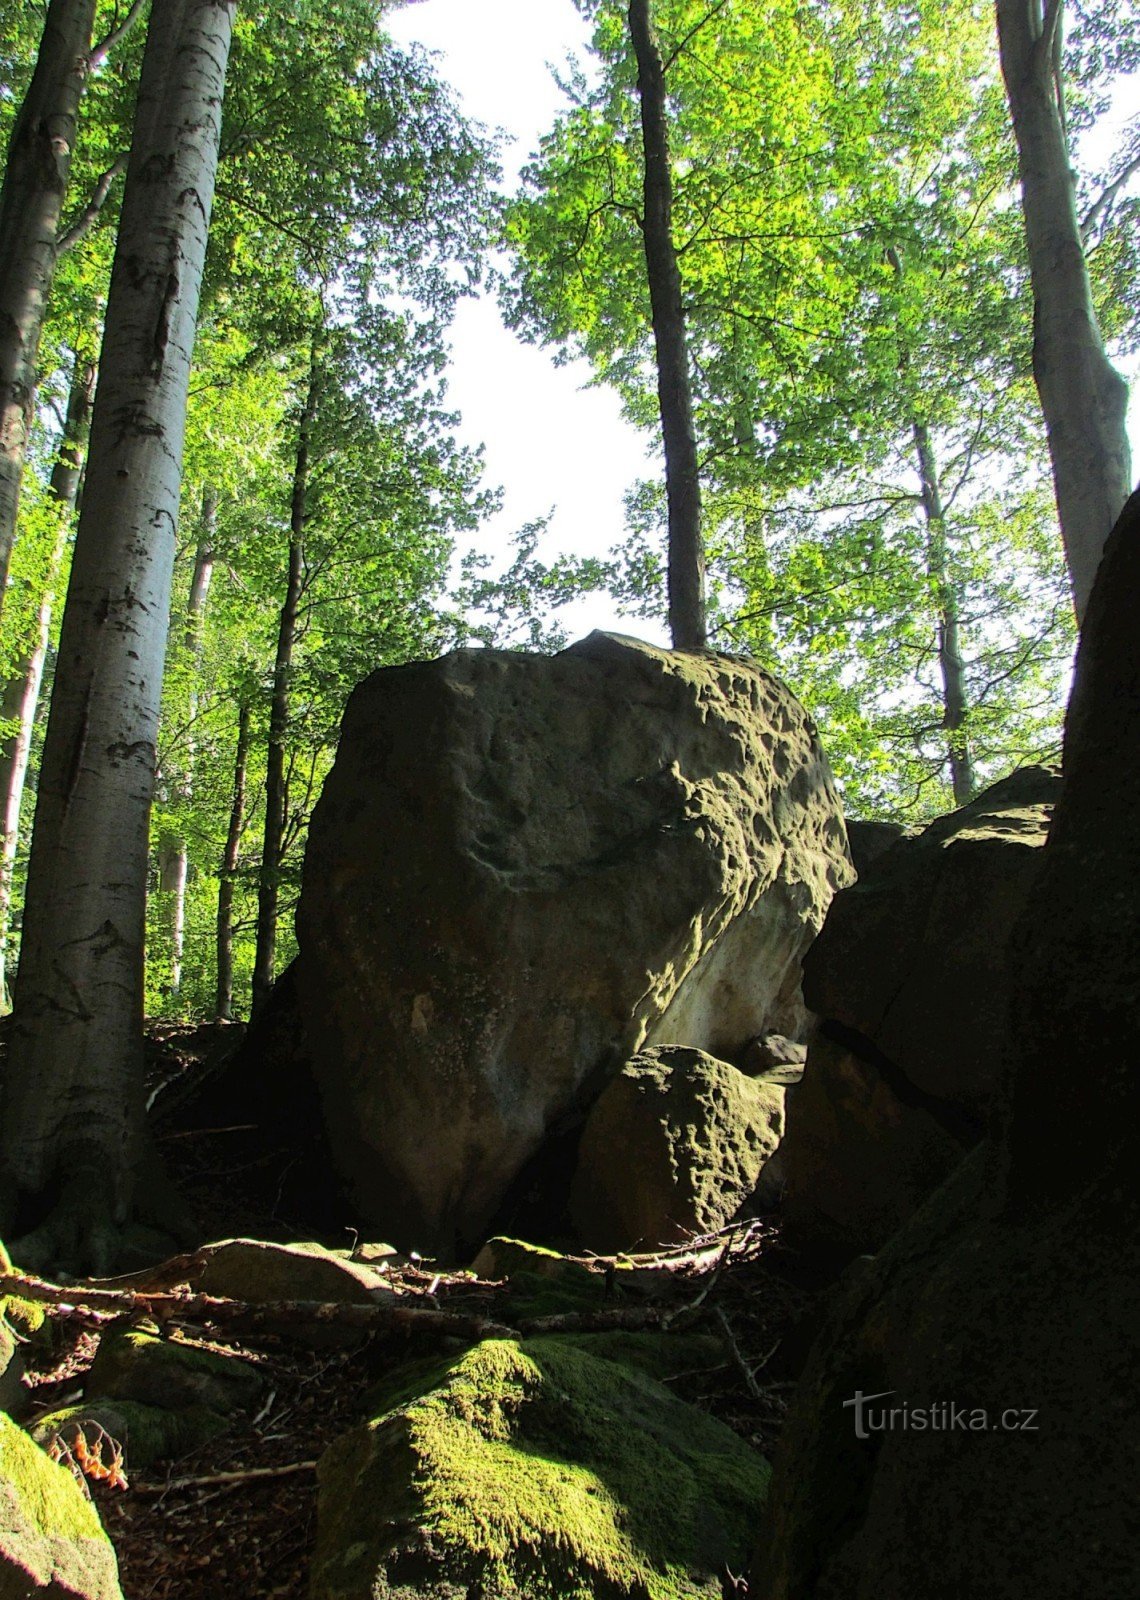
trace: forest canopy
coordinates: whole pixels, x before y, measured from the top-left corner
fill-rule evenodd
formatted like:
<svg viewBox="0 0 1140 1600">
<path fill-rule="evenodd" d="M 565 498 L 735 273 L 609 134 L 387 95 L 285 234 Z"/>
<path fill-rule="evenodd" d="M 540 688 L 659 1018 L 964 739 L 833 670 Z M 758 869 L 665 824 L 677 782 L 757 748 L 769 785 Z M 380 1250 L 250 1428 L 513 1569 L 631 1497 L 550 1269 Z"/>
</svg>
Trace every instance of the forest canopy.
<svg viewBox="0 0 1140 1600">
<path fill-rule="evenodd" d="M 1043 411 L 1040 317 L 1050 289 L 1036 274 L 1023 190 L 1027 115 L 1007 82 L 1017 26 L 1048 44 L 1047 87 L 1063 136 L 1094 321 L 1110 362 L 1137 348 L 1137 128 L 1108 143 L 1096 133 L 1138 62 L 1135 5 L 999 6 L 1006 80 L 993 11 L 970 0 L 750 5 L 738 0 L 658 0 L 644 9 L 661 72 L 670 232 L 688 378 L 710 645 L 749 654 L 788 680 L 817 720 L 852 815 L 915 820 L 942 812 L 1013 767 L 1056 754 L 1081 590 L 1057 517 L 1059 423 Z M 665 615 L 669 512 L 664 474 L 649 476 L 628 496 L 626 543 L 607 557 L 542 553 L 538 526 L 496 560 L 461 555 L 499 497 L 447 407 L 448 328 L 458 300 L 494 280 L 506 319 L 520 337 L 585 359 L 651 441 L 661 428 L 657 311 L 646 261 L 646 84 L 625 2 L 578 0 L 593 30 L 590 56 L 563 68 L 563 108 L 510 195 L 498 183 L 494 139 L 464 116 L 436 62 L 393 43 L 373 0 L 262 0 L 235 10 L 217 147 L 217 175 L 188 380 L 145 874 L 147 1013 L 244 1016 L 287 963 L 308 817 L 332 761 L 346 696 L 369 671 L 469 643 L 557 644 L 557 607 L 582 593 L 607 590 L 632 618 Z M 11 510 L 11 559 L 0 630 L 5 821 L 0 913 L 7 978 L 15 968 L 49 698 L 65 691 L 59 641 L 74 535 L 92 470 L 85 456 L 148 30 L 145 4 L 58 0 L 6 10 L 0 36 L 6 216 L 19 200 L 21 154 L 53 39 L 80 40 L 84 71 L 51 80 L 75 132 L 40 219 L 38 312 L 5 376 L 4 504 Z M 14 228 L 0 270 L 0 293 L 15 280 Z"/>
</svg>

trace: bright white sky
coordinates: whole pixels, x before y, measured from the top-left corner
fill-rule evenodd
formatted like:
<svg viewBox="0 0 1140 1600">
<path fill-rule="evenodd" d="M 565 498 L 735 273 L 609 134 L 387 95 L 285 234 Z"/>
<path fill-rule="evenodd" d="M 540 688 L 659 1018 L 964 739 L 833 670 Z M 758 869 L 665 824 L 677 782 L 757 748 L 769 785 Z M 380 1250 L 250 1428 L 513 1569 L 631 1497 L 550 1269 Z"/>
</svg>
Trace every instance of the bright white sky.
<svg viewBox="0 0 1140 1600">
<path fill-rule="evenodd" d="M 488 481 L 505 488 L 504 511 L 485 528 L 478 547 L 493 555 L 496 573 L 510 564 L 510 535 L 524 523 L 554 510 L 550 532 L 539 553 L 605 554 L 624 535 L 623 496 L 633 482 L 655 470 L 644 437 L 623 420 L 616 395 L 608 389 L 588 387 L 591 372 L 583 362 L 555 368 L 550 353 L 522 343 L 504 327 L 491 296 L 463 303 L 453 330 L 454 363 L 449 386 L 450 403 L 463 415 L 463 442 L 485 445 Z M 501 156 L 506 177 L 511 183 L 564 103 L 549 67 L 564 68 L 571 53 L 586 56 L 589 32 L 571 0 L 418 0 L 386 15 L 385 28 L 399 43 L 417 42 L 439 54 L 440 73 L 454 86 L 468 115 L 508 135 Z M 607 600 L 589 599 L 567 608 L 559 616 L 573 637 L 596 627 L 618 628 L 666 643 L 665 633 L 640 620 L 623 622 Z M 1140 382 L 1134 388 L 1131 413 L 1134 468 L 1140 466 Z M 1117 127 L 1104 132 L 1109 141 L 1120 136 Z"/>
<path fill-rule="evenodd" d="M 541 553 L 604 554 L 624 536 L 624 491 L 650 470 L 644 437 L 623 420 L 616 395 L 608 389 L 588 388 L 591 374 L 585 362 L 555 368 L 550 352 L 524 344 L 504 328 L 492 296 L 462 304 L 453 329 L 454 364 L 449 383 L 449 401 L 463 416 L 463 442 L 486 445 L 487 480 L 505 488 L 504 510 L 487 528 L 478 546 L 494 556 L 495 572 L 510 564 L 510 535 L 527 521 L 556 511 Z M 512 183 L 564 103 L 548 67 L 564 70 L 570 53 L 584 54 L 590 33 L 570 0 L 422 0 L 385 16 L 385 28 L 399 43 L 417 42 L 440 54 L 440 72 L 460 94 L 465 112 L 508 135 L 501 157 L 506 178 Z M 573 637 L 594 627 L 614 627 L 647 636 L 648 624 L 621 620 L 608 600 L 591 599 L 566 608 L 558 617 Z"/>
</svg>

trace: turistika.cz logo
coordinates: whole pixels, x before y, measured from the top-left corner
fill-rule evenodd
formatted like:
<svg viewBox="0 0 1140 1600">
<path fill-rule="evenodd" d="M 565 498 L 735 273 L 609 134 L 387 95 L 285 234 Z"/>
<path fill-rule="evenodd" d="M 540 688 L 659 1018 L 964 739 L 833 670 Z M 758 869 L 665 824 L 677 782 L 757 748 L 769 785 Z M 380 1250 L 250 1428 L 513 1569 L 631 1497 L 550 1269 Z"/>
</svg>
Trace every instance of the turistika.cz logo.
<svg viewBox="0 0 1140 1600">
<path fill-rule="evenodd" d="M 853 1397 L 843 1402 L 843 1408 L 853 1408 L 856 1438 L 867 1439 L 878 1433 L 911 1431 L 1012 1432 L 1037 1431 L 1038 1408 L 1004 1408 L 998 1412 L 991 1412 L 988 1408 L 968 1406 L 949 1401 L 936 1401 L 926 1405 L 911 1405 L 905 1402 L 886 1404 L 898 1391 L 884 1391 L 872 1394 L 857 1391 Z"/>
</svg>

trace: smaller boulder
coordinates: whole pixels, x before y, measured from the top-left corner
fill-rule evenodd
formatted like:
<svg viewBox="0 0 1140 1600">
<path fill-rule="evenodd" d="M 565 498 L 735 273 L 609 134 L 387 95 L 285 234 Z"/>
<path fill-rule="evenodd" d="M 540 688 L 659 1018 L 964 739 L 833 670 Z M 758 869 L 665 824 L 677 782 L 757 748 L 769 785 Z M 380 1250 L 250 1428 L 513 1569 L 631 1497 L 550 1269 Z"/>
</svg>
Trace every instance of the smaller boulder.
<svg viewBox="0 0 1140 1600">
<path fill-rule="evenodd" d="M 5 1600 L 31 1600 L 39 1594 L 46 1600 L 123 1600 L 114 1551 L 102 1528 L 97 1512 L 70 1472 L 52 1459 L 6 1415 L 0 1412 L 0 1596 Z"/>
<path fill-rule="evenodd" d="M 201 1292 L 256 1304 L 291 1301 L 339 1302 L 359 1304 L 394 1298 L 392 1288 L 385 1283 L 382 1265 L 349 1260 L 314 1242 L 280 1244 L 243 1237 L 207 1245 L 202 1252 L 207 1261 L 195 1284 Z"/>
<path fill-rule="evenodd" d="M 783 1130 L 785 1086 L 750 1076 L 698 1049 L 665 1045 L 640 1052 L 604 1089 L 585 1123 L 570 1199 L 570 1216 L 583 1246 L 600 1253 L 680 1243 L 714 1231 L 729 1221 L 755 1189 L 762 1170 L 779 1145 Z"/>
<path fill-rule="evenodd" d="M 333 1445 L 320 1460 L 317 1540 L 310 1591 L 313 1600 L 457 1600 L 460 1595 L 537 1600 L 721 1600 L 723 1569 L 740 1570 L 742 1546 L 767 1490 L 768 1464 L 720 1422 L 676 1399 L 666 1387 L 630 1364 L 594 1355 L 586 1342 L 548 1336 L 525 1341 L 489 1340 L 431 1370 L 394 1375 L 386 1410 Z"/>
</svg>

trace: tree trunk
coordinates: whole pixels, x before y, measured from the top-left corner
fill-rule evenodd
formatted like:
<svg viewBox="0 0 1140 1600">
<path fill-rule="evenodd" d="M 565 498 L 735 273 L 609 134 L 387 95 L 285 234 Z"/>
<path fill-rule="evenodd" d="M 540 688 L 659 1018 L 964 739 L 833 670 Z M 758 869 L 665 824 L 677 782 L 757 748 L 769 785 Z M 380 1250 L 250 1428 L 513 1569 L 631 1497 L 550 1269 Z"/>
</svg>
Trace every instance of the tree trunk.
<svg viewBox="0 0 1140 1600">
<path fill-rule="evenodd" d="M 95 0 L 50 0 L 35 70 L 12 130 L 0 200 L 0 602 L 2 606 L 16 524 L 20 484 L 34 407 L 39 342 L 56 261 L 60 218 L 67 187 L 94 20 Z"/>
<path fill-rule="evenodd" d="M 175 798 L 181 804 L 189 804 L 193 791 L 193 768 L 195 756 L 194 723 L 198 708 L 197 677 L 201 653 L 201 629 L 213 572 L 218 498 L 216 490 L 208 484 L 203 491 L 199 537 L 186 609 L 183 645 L 191 670 L 187 710 L 190 732 L 187 739 L 185 771 L 177 785 Z M 159 845 L 159 890 L 168 895 L 167 914 L 171 964 L 168 993 L 176 998 L 181 988 L 185 933 L 185 901 L 189 867 L 187 838 L 182 831 L 167 833 Z"/>
<path fill-rule="evenodd" d="M 921 482 L 923 507 L 927 530 L 927 568 L 934 594 L 937 611 L 939 669 L 942 683 L 943 718 L 955 805 L 966 805 L 974 796 L 976 788 L 967 728 L 968 707 L 963 659 L 961 653 L 958 596 L 949 574 L 945 518 L 936 459 L 927 425 L 915 422 L 913 430 Z"/>
<path fill-rule="evenodd" d="M 159 0 L 151 14 L 107 316 L 89 459 L 43 759 L 28 881 L 21 977 L 6 1083 L 0 1149 L 4 1186 L 0 1232 L 43 1222 L 22 1250 L 24 1258 L 103 1270 L 118 1247 L 117 1231 L 136 1207 L 136 1173 L 143 1154 L 142 1015 L 147 839 L 179 497 L 188 379 L 216 167 L 222 95 L 233 19 L 233 0 Z"/>
<path fill-rule="evenodd" d="M 304 538 L 312 424 L 316 409 L 318 386 L 318 343 L 314 335 L 306 396 L 300 420 L 294 467 L 286 591 L 280 611 L 268 737 L 264 836 L 259 878 L 257 932 L 252 992 L 252 1013 L 256 1014 L 269 996 L 275 977 L 275 954 L 280 875 L 287 806 L 285 767 L 285 748 L 289 716 L 289 683 L 302 587 Z"/>
<path fill-rule="evenodd" d="M 250 743 L 251 720 L 249 706 L 244 703 L 239 707 L 238 738 L 235 758 L 232 803 L 220 877 L 217 914 L 217 958 L 216 1017 L 222 1021 L 233 1020 L 233 914 L 234 880 L 239 862 L 241 838 L 244 824 L 247 768 Z"/>
<path fill-rule="evenodd" d="M 672 232 L 672 184 L 667 127 L 664 69 L 650 23 L 649 0 L 629 0 L 628 25 L 637 63 L 644 156 L 644 217 L 642 227 L 656 354 L 659 402 L 665 458 L 669 532 L 668 569 L 669 620 L 674 649 L 702 649 L 707 643 L 699 468 L 692 408 L 691 387 L 680 276 Z"/>
<path fill-rule="evenodd" d="M 1005 0 L 996 0 L 1001 60 L 1018 151 L 1027 243 L 1034 299 L 1033 369 L 1047 429 L 1059 516 L 1078 620 L 1082 619 L 1106 539 L 1131 489 L 1131 464 L 1126 428 L 1127 386 L 1107 359 L 1096 316 L 1076 208 L 1075 187 L 1065 127 L 1059 65 L 1063 0 Z"/>
<path fill-rule="evenodd" d="M 17 723 L 16 731 L 0 748 L 0 802 L 3 806 L 3 840 L 0 849 L 0 1008 L 7 1010 L 8 949 L 14 872 L 19 840 L 19 825 L 34 726 L 49 641 L 56 588 L 77 499 L 88 433 L 97 369 L 93 358 L 80 352 L 76 358 L 64 429 L 50 479 L 50 493 L 59 508 L 59 526 L 30 642 L 0 698 L 0 718 Z"/>
</svg>

